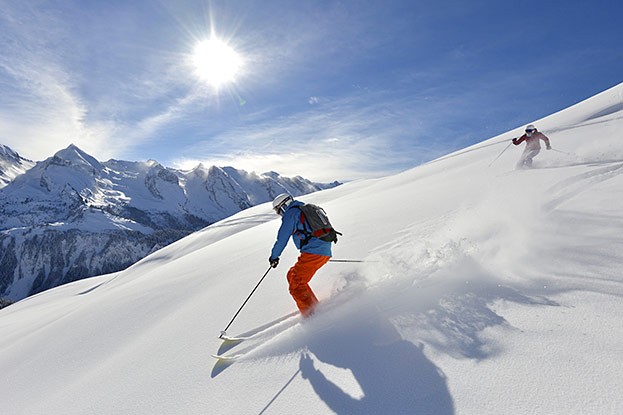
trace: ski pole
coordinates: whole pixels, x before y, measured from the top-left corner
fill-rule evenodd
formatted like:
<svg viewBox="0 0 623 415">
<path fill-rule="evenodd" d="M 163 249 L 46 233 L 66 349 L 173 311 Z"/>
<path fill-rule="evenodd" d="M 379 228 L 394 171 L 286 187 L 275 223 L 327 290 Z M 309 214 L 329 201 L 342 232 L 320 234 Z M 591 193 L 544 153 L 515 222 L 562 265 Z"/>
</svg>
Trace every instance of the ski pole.
<svg viewBox="0 0 623 415">
<path fill-rule="evenodd" d="M 489 167 L 506 151 L 510 146 L 512 143 L 512 139 L 511 141 L 504 149 L 488 166 Z"/>
<path fill-rule="evenodd" d="M 562 151 L 552 148 L 551 149 L 551 150 L 567 155 L 571 156 L 571 154 L 566 152 Z"/>
<path fill-rule="evenodd" d="M 226 332 L 238 315 L 242 309 L 246 304 L 264 279 L 272 268 L 272 266 L 271 265 L 268 269 L 253 289 L 249 295 L 235 314 L 229 323 L 224 330 L 220 332 L 219 338 L 221 338 L 227 334 Z"/>
</svg>

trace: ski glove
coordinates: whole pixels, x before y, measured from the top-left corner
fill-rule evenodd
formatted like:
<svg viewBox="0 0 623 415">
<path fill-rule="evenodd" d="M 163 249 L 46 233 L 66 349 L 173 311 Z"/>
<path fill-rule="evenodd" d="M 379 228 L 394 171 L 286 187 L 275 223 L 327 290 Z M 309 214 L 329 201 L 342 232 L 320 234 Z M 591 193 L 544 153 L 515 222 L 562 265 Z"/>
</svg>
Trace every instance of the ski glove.
<svg viewBox="0 0 623 415">
<path fill-rule="evenodd" d="M 269 259 L 269 263 L 272 268 L 276 268 L 278 266 L 279 262 L 279 258 L 274 258 L 270 257 Z"/>
</svg>

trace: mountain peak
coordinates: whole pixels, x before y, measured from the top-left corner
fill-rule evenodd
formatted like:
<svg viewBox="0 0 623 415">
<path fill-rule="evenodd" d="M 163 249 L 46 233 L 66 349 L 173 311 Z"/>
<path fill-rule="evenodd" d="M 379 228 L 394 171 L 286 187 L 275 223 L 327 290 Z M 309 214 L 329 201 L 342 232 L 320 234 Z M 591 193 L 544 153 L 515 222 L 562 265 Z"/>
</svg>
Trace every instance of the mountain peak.
<svg viewBox="0 0 623 415">
<path fill-rule="evenodd" d="M 0 144 L 0 155 L 11 156 L 15 156 L 16 154 L 12 149 L 4 145 Z"/>
<path fill-rule="evenodd" d="M 20 156 L 20 154 L 11 148 L 5 145 L 0 144 L 0 158 L 16 160 L 20 162 L 24 161 L 32 163 L 32 161 L 24 158 Z"/>
<path fill-rule="evenodd" d="M 220 167 L 213 165 L 208 168 L 209 175 L 210 174 L 221 174 L 223 173 L 223 169 Z"/>
<path fill-rule="evenodd" d="M 16 177 L 22 174 L 33 166 L 34 162 L 23 158 L 15 151 L 10 148 L 10 147 L 0 144 L 0 188 L 4 187 Z"/>
<path fill-rule="evenodd" d="M 62 161 L 62 164 L 76 165 L 80 165 L 92 168 L 98 170 L 102 170 L 102 165 L 93 157 L 87 153 L 82 150 L 74 144 L 70 144 L 67 148 L 61 150 L 54 154 L 53 159 L 55 161 Z"/>
<path fill-rule="evenodd" d="M 62 158 L 67 157 L 65 156 L 70 156 L 70 157 L 75 154 L 87 154 L 77 146 L 73 143 L 64 149 L 60 150 L 55 153 L 55 156 Z"/>
</svg>

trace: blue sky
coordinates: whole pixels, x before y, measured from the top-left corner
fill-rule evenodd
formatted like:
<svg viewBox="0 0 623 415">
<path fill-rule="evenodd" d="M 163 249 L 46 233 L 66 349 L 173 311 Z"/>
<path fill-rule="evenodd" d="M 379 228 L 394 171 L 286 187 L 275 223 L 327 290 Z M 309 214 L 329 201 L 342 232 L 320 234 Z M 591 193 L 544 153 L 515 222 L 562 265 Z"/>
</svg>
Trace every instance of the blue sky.
<svg viewBox="0 0 623 415">
<path fill-rule="evenodd" d="M 398 172 L 546 116 L 623 82 L 623 4 L 619 1 L 451 1 L 447 0 L 285 1 L 261 0 L 180 1 L 102 0 L 0 0 L 0 142 L 35 160 L 42 160 L 72 142 L 99 159 L 156 160 L 169 167 L 189 168 L 198 163 L 226 165 L 258 172 L 273 170 L 285 175 L 300 175 L 318 181 L 345 180 L 381 176 Z M 232 82 L 216 88 L 198 76 L 192 59 L 196 44 L 214 35 L 223 40 L 237 52 L 244 63 Z"/>
</svg>

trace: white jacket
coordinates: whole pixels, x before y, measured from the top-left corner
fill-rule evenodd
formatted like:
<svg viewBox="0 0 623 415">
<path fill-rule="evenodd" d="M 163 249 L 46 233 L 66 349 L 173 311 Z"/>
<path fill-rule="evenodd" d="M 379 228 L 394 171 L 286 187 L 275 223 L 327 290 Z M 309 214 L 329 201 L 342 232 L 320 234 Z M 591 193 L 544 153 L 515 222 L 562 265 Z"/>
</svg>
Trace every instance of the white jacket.
<svg viewBox="0 0 623 415">
<path fill-rule="evenodd" d="M 549 138 L 542 133 L 537 131 L 530 136 L 525 134 L 518 138 L 512 140 L 513 144 L 518 145 L 525 141 L 526 143 L 526 147 L 525 151 L 534 150 L 540 150 L 541 148 L 540 143 L 540 139 L 544 141 L 546 145 L 546 148 L 550 148 L 550 143 Z"/>
</svg>

